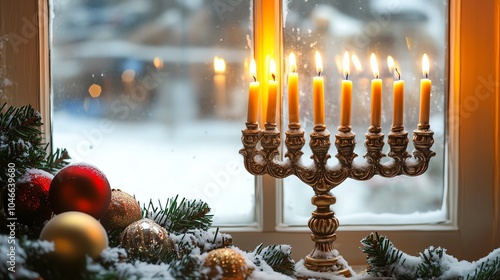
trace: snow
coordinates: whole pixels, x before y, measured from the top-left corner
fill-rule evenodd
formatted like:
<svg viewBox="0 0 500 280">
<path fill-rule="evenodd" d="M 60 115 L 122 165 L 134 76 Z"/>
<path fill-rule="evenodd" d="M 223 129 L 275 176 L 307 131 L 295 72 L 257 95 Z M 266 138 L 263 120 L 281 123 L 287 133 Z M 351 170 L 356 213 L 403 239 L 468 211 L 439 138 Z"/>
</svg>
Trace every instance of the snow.
<svg viewBox="0 0 500 280">
<path fill-rule="evenodd" d="M 35 180 L 39 177 L 45 177 L 50 179 L 51 181 L 53 178 L 55 176 L 43 170 L 36 169 L 30 168 L 31 169 L 26 169 L 25 173 L 20 177 L 17 179 L 17 183 L 26 183 L 31 182 Z"/>
</svg>

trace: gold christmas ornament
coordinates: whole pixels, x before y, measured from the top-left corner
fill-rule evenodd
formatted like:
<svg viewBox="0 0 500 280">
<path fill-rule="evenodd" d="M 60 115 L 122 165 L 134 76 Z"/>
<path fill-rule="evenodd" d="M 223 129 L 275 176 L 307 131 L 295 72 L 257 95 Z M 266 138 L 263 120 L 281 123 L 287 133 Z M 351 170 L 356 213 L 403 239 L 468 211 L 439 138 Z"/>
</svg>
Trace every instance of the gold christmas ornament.
<svg viewBox="0 0 500 280">
<path fill-rule="evenodd" d="M 211 279 L 221 276 L 219 271 L 222 271 L 222 280 L 239 280 L 246 279 L 251 272 L 247 267 L 244 259 L 242 255 L 236 251 L 230 248 L 220 248 L 211 251 L 207 254 L 204 266 L 210 269 L 208 276 Z"/>
<path fill-rule="evenodd" d="M 108 247 L 108 238 L 105 230 L 99 222 L 94 217 L 82 212 L 70 211 L 59 214 L 51 219 L 44 227 L 41 232 L 39 239 L 54 242 L 55 253 L 59 256 L 59 259 L 64 259 L 77 262 L 85 259 L 87 254 L 94 259 L 98 258 L 103 250 Z"/>
<path fill-rule="evenodd" d="M 174 250 L 174 243 L 165 228 L 162 227 L 149 219 L 145 218 L 131 224 L 125 228 L 120 237 L 120 246 L 124 248 L 127 251 L 129 258 L 133 258 L 152 263 L 156 262 L 166 253 Z"/>
<path fill-rule="evenodd" d="M 131 195 L 118 189 L 113 189 L 111 195 L 111 201 L 108 209 L 101 219 L 99 220 L 103 226 L 107 231 L 122 230 L 132 223 L 141 219 L 142 217 L 142 212 L 140 207 L 136 199 Z"/>
</svg>

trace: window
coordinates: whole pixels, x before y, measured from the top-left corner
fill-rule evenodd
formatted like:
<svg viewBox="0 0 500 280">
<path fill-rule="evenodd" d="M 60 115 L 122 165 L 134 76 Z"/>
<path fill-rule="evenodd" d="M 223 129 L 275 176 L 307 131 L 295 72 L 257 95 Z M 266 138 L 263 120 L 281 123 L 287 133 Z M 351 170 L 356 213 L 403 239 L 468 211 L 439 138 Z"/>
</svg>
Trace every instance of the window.
<svg viewBox="0 0 500 280">
<path fill-rule="evenodd" d="M 359 240 L 372 231 L 378 231 L 389 236 L 398 247 L 407 252 L 418 252 L 431 245 L 447 248 L 449 253 L 460 259 L 474 260 L 484 256 L 494 248 L 500 247 L 500 220 L 499 216 L 500 194 L 500 175 L 498 171 L 500 164 L 500 89 L 497 85 L 500 80 L 499 64 L 500 58 L 500 3 L 490 0 L 478 5 L 474 0 L 450 1 L 449 14 L 450 37 L 449 46 L 449 109 L 447 122 L 451 124 L 448 135 L 451 142 L 450 155 L 448 162 L 450 172 L 448 176 L 450 188 L 448 195 L 450 214 L 450 224 L 441 225 L 395 226 L 344 226 L 341 221 L 337 240 L 334 245 L 351 265 L 365 263 L 365 257 L 359 250 Z M 41 110 L 46 123 L 50 124 L 51 115 L 49 109 L 47 79 L 49 66 L 48 59 L 48 25 L 44 22 L 49 18 L 46 0 L 28 2 L 22 6 L 6 1 L 0 1 L 0 12 L 5 24 L 0 26 L 0 34 L 16 34 L 27 40 L 20 41 L 17 50 L 11 42 L 4 43 L 1 62 L 7 66 L 5 76 L 12 82 L 12 86 L 4 88 L 3 96 L 10 104 L 17 105 L 31 104 Z M 257 192 L 258 201 L 263 201 L 257 212 L 262 214 L 262 232 L 231 232 L 234 244 L 243 249 L 253 249 L 258 243 L 273 244 L 290 244 L 293 249 L 293 257 L 297 260 L 309 253 L 312 247 L 308 229 L 293 229 L 287 232 L 276 232 L 277 219 L 276 208 L 277 195 L 274 179 L 263 177 L 262 196 Z M 38 29 L 38 34 L 31 36 L 22 31 L 27 30 L 25 19 L 34 19 L 35 14 L 40 20 L 33 23 Z M 221 1 L 225 3 L 236 3 L 236 1 Z M 240 130 L 244 125 L 237 124 Z"/>
<path fill-rule="evenodd" d="M 249 0 L 225 5 L 209 1 L 158 1 L 154 2 L 120 1 L 82 1 L 71 3 L 55 0 L 53 4 L 53 34 L 51 58 L 53 101 L 53 140 L 55 146 L 67 148 L 74 161 L 86 161 L 105 171 L 112 186 L 134 194 L 141 203 L 166 199 L 178 194 L 182 197 L 202 199 L 210 204 L 216 225 L 247 225 L 255 222 L 255 179 L 242 168 L 239 153 L 241 128 L 246 116 L 246 87 L 249 76 L 245 69 L 252 54 L 252 41 Z"/>
</svg>

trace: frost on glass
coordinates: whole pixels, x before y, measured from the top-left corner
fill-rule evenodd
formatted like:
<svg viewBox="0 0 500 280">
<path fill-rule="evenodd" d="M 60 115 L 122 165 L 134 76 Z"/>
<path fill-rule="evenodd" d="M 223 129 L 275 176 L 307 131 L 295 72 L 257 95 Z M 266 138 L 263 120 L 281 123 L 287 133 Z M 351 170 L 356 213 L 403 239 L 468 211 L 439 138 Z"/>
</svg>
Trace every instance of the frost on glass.
<svg viewBox="0 0 500 280">
<path fill-rule="evenodd" d="M 312 94 L 312 77 L 317 74 L 315 70 L 314 54 L 316 50 L 322 54 L 325 82 L 325 102 L 326 124 L 333 138 L 339 124 L 340 85 L 342 78 L 342 61 L 345 50 L 351 54 L 350 78 L 353 82 L 352 128 L 356 135 L 357 146 L 355 151 L 358 155 L 356 162 L 361 163 L 366 150 L 363 144 L 364 138 L 370 124 L 370 83 L 373 76 L 369 61 L 370 54 L 375 53 L 378 61 L 380 77 L 383 81 L 382 131 L 385 135 L 385 143 L 392 123 L 392 85 L 394 75 L 388 71 L 387 58 L 390 54 L 395 60 L 405 85 L 404 123 L 410 137 L 417 126 L 419 115 L 419 88 L 422 75 L 421 60 L 425 52 L 429 57 L 432 88 L 430 126 L 434 133 L 435 142 L 432 149 L 438 154 L 432 159 L 428 170 L 424 175 L 417 177 L 400 176 L 393 178 L 384 178 L 377 176 L 368 181 L 359 181 L 348 179 L 331 191 L 337 198 L 337 202 L 332 208 L 342 224 L 393 224 L 438 223 L 446 220 L 445 193 L 445 102 L 447 94 L 447 1 L 376 0 L 372 1 L 324 0 L 311 1 L 302 0 L 289 0 L 284 7 L 284 53 L 286 58 L 292 50 L 297 57 L 299 79 L 300 121 L 308 135 L 312 130 L 313 113 Z M 309 199 L 313 194 L 312 189 L 293 176 L 284 180 L 283 222 L 289 225 L 305 225 L 314 209 Z M 330 165 L 337 164 L 335 147 L 332 142 Z M 288 123 L 286 110 L 288 106 L 283 106 L 284 126 Z M 305 154 L 312 154 L 307 144 L 304 148 Z M 410 140 L 409 151 L 414 150 Z M 383 151 L 389 151 L 387 143 Z"/>
<path fill-rule="evenodd" d="M 254 222 L 254 177 L 245 171 L 238 151 L 241 147 L 241 127 L 245 120 L 248 79 L 244 65 L 251 55 L 251 43 L 250 1 L 208 1 L 198 0 L 166 1 L 103 0 L 73 1 L 54 0 L 52 4 L 53 12 L 51 63 L 52 74 L 53 142 L 56 147 L 67 147 L 74 162 L 84 161 L 96 165 L 108 176 L 111 186 L 133 194 L 142 203 L 147 203 L 150 199 L 163 201 L 178 194 L 182 197 L 201 199 L 209 203 L 215 216 L 215 224 L 248 224 Z M 217 74 L 214 69 L 214 57 L 224 59 L 226 69 Z"/>
</svg>

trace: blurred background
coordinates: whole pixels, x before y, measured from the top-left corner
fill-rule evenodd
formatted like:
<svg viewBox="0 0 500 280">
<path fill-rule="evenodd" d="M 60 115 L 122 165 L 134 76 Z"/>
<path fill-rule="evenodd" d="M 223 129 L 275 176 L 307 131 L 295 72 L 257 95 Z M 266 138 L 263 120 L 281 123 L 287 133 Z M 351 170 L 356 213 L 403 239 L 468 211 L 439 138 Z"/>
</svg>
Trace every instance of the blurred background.
<svg viewBox="0 0 500 280">
<path fill-rule="evenodd" d="M 107 175 L 112 187 L 121 189 L 135 195 L 141 203 L 177 195 L 202 199 L 211 205 L 216 225 L 243 225 L 255 222 L 255 178 L 246 171 L 238 151 L 242 146 L 240 139 L 246 116 L 249 75 L 248 68 L 253 46 L 251 1 L 201 0 L 142 1 L 122 0 L 77 0 L 72 2 L 53 0 L 52 48 L 51 53 L 53 120 L 53 144 L 58 147 L 66 147 L 75 161 L 85 161 L 96 165 Z M 357 135 L 359 162 L 366 151 L 362 143 L 369 124 L 370 106 L 370 81 L 373 77 L 369 64 L 369 55 L 373 52 L 377 55 L 381 77 L 383 81 L 383 131 L 387 136 L 392 119 L 392 83 L 394 76 L 388 71 L 385 61 L 389 54 L 396 59 L 405 81 L 405 128 L 411 133 L 418 121 L 419 99 L 419 82 L 422 77 L 421 58 L 425 51 L 431 60 L 430 78 L 433 82 L 431 105 L 431 127 L 435 132 L 434 149 L 437 153 L 427 173 L 419 177 L 377 178 L 364 182 L 349 180 L 333 190 L 338 202 L 333 208 L 343 224 L 392 223 L 433 223 L 445 220 L 444 120 L 447 89 L 447 1 L 338 1 L 284 0 L 284 57 L 294 50 L 298 59 L 301 117 L 306 133 L 312 131 L 312 78 L 315 74 L 314 51 L 319 50 L 323 57 L 327 124 L 331 133 L 335 133 L 338 124 L 341 69 L 338 64 L 346 50 L 357 57 L 361 66 L 358 70 L 351 62 L 351 79 L 353 83 L 353 130 Z M 290 225 L 305 225 L 312 209 L 309 198 L 314 192 L 294 177 L 283 180 L 283 221 Z M 215 57 L 224 60 L 225 69 L 214 70 Z M 286 106 L 282 106 L 285 125 L 287 121 Z M 329 164 L 337 163 L 334 157 Z"/>
</svg>

